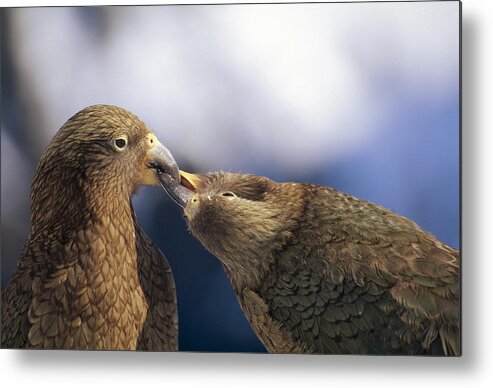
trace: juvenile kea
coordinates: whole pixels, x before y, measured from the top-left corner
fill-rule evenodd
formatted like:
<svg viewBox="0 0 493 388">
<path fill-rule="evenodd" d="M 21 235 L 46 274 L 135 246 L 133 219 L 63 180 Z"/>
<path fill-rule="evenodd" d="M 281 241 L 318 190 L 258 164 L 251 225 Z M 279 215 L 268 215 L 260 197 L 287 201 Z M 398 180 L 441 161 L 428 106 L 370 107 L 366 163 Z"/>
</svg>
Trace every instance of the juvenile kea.
<svg viewBox="0 0 493 388">
<path fill-rule="evenodd" d="M 32 185 L 31 197 L 32 209 L 30 232 L 13 276 L 2 292 L 2 323 L 1 344 L 3 348 L 127 349 L 156 350 L 177 350 L 177 312 L 174 280 L 165 257 L 145 234 L 137 222 L 130 198 L 139 186 L 159 184 L 158 174 L 165 175 L 170 182 L 180 177 L 174 158 L 144 123 L 131 113 L 119 107 L 104 105 L 86 107 L 69 119 L 57 133 L 45 151 L 39 164 Z"/>
<path fill-rule="evenodd" d="M 415 354 L 460 355 L 459 268 L 459 252 L 447 246 L 409 220 L 378 206 L 325 187 L 307 184 L 276 183 L 264 177 L 227 173 L 197 175 L 181 172 L 182 182 L 176 199 L 183 206 L 191 233 L 213 254 L 219 258 L 231 282 L 240 304 L 253 329 L 268 351 L 277 353 L 390 354 Z"/>
</svg>

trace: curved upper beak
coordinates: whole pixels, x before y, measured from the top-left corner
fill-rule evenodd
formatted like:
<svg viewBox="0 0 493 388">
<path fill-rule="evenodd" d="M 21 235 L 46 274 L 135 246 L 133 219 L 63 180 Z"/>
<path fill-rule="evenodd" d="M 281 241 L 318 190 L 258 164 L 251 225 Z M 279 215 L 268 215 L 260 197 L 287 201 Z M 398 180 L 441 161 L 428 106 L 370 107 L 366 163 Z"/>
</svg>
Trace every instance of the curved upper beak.
<svg viewBox="0 0 493 388">
<path fill-rule="evenodd" d="M 191 174 L 181 170 L 179 171 L 181 178 L 180 184 L 176 187 L 174 189 L 175 200 L 181 207 L 185 207 L 190 198 L 196 193 L 198 188 L 200 188 L 202 181 L 200 175 Z"/>
<path fill-rule="evenodd" d="M 191 197 L 195 194 L 197 187 L 200 183 L 200 176 L 184 172 L 184 171 L 179 170 L 180 180 L 178 181 L 171 179 L 166 174 L 158 175 L 162 186 L 167 192 L 175 202 L 183 208 L 186 207 L 187 203 Z"/>
<path fill-rule="evenodd" d="M 159 142 L 155 135 L 151 133 L 147 138 L 152 145 L 148 151 L 146 157 L 146 162 L 149 173 L 144 179 L 144 184 L 149 184 L 151 185 L 160 184 L 171 198 L 179 205 L 185 207 L 189 199 L 194 195 L 195 189 L 200 182 L 200 177 L 196 175 L 180 171 L 176 162 L 170 151 Z"/>
<path fill-rule="evenodd" d="M 175 181 L 180 182 L 180 177 L 178 165 L 169 150 L 161 144 L 154 135 L 152 141 L 153 146 L 148 150 L 146 157 L 147 166 L 153 170 L 159 175 L 167 175 L 171 180 Z"/>
<path fill-rule="evenodd" d="M 144 179 L 144 184 L 160 184 L 171 198 L 181 207 L 185 207 L 187 202 L 194 194 L 193 188 L 186 185 L 182 185 L 182 179 L 180 175 L 180 171 L 176 162 L 170 151 L 160 143 L 158 139 L 153 134 L 149 134 L 149 140 L 152 146 L 148 151 L 146 157 L 146 163 L 150 170 L 152 170 L 151 176 Z"/>
<path fill-rule="evenodd" d="M 160 184 L 175 202 L 176 202 L 181 206 L 183 206 L 179 190 L 181 180 L 178 166 L 174 158 L 171 153 L 153 134 L 149 134 L 149 140 L 152 146 L 148 151 L 146 157 L 146 165 L 153 171 L 150 176 L 145 178 L 144 183 L 149 184 Z"/>
</svg>

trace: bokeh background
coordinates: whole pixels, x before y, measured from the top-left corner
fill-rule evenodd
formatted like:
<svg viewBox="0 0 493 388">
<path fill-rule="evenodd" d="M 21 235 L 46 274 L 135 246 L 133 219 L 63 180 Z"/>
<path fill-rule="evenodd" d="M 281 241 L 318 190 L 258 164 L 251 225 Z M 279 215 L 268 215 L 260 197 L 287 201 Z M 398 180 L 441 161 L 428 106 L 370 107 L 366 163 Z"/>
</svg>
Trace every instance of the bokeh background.
<svg viewBox="0 0 493 388">
<path fill-rule="evenodd" d="M 39 158 L 57 129 L 80 108 L 97 103 L 116 104 L 133 112 L 146 122 L 174 155 L 182 169 L 196 172 L 222 170 L 256 173 L 280 181 L 312 182 L 330 186 L 386 207 L 409 218 L 451 246 L 459 248 L 460 213 L 459 208 L 459 2 L 390 3 L 160 6 L 27 8 L 1 9 L 1 281 L 4 286 L 15 269 L 16 260 L 27 235 L 30 217 L 29 202 L 30 183 Z M 138 192 L 133 201 L 142 227 L 167 255 L 175 277 L 179 302 L 180 350 L 265 352 L 246 322 L 220 264 L 189 235 L 180 210 L 158 187 L 145 187 Z"/>
</svg>

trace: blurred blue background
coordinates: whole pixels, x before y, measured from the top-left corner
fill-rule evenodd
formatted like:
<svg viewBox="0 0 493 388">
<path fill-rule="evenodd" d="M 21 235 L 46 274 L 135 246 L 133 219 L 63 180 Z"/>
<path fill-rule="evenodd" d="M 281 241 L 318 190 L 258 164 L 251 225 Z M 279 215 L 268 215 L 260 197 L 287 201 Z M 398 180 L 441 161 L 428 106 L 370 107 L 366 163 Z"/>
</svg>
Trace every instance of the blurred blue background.
<svg viewBox="0 0 493 388">
<path fill-rule="evenodd" d="M 56 131 L 73 113 L 96 102 L 123 106 L 145 121 L 174 155 L 182 169 L 197 172 L 223 169 L 264 175 L 279 181 L 304 181 L 330 186 L 386 207 L 409 218 L 451 246 L 459 248 L 459 2 L 392 3 L 95 7 L 1 9 L 1 284 L 8 282 L 27 235 L 30 219 L 29 186 L 40 155 Z M 180 349 L 200 351 L 264 351 L 244 318 L 220 264 L 187 232 L 181 211 L 158 187 L 143 187 L 133 200 L 142 227 L 167 255 L 175 276 L 179 303 Z"/>
</svg>

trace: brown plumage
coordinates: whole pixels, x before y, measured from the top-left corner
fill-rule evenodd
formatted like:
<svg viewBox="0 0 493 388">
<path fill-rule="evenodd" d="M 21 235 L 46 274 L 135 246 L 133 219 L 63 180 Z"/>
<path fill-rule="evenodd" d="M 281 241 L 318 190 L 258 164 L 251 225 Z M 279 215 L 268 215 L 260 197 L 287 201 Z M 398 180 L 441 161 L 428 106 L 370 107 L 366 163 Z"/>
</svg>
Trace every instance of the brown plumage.
<svg viewBox="0 0 493 388">
<path fill-rule="evenodd" d="M 307 184 L 276 183 L 266 178 L 250 175 L 223 173 L 194 175 L 182 172 L 183 186 L 191 189 L 182 201 L 191 233 L 212 253 L 219 258 L 232 284 L 242 308 L 253 329 L 268 351 L 277 353 L 296 352 L 347 354 L 430 354 L 460 355 L 459 270 L 459 252 L 447 246 L 409 220 L 381 207 L 325 187 Z"/>
<path fill-rule="evenodd" d="M 144 233 L 138 224 L 131 203 L 132 195 L 141 184 L 158 184 L 156 168 L 178 178 L 178 170 L 172 157 L 145 125 L 132 113 L 114 106 L 96 105 L 82 110 L 69 119 L 57 133 L 42 156 L 33 181 L 31 195 L 32 211 L 30 232 L 13 277 L 2 292 L 2 322 L 1 345 L 5 348 L 126 349 L 159 350 L 177 350 L 177 312 L 174 280 L 166 258 Z"/>
</svg>

